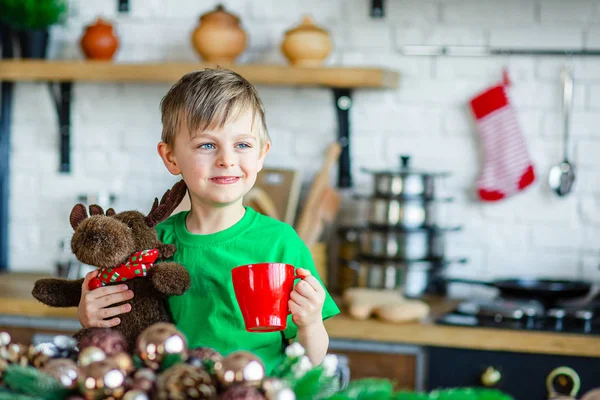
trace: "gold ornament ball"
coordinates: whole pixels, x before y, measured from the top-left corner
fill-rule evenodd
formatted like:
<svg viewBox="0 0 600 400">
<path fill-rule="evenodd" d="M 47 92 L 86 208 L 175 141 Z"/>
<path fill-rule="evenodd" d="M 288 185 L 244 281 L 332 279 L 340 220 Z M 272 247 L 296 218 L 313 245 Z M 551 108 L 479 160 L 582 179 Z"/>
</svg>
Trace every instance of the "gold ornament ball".
<svg viewBox="0 0 600 400">
<path fill-rule="evenodd" d="M 149 400 L 147 393 L 141 390 L 128 390 L 124 395 L 122 399 L 123 400 Z"/>
<path fill-rule="evenodd" d="M 156 388 L 156 398 L 160 400 L 183 399 L 194 399 L 211 400 L 216 398 L 217 392 L 212 383 L 211 376 L 203 369 L 187 364 L 176 364 L 165 371 L 157 377 Z"/>
<path fill-rule="evenodd" d="M 81 373 L 78 381 L 79 389 L 87 400 L 103 399 L 107 397 L 121 398 L 125 391 L 125 376 L 113 360 L 107 359 L 102 361 L 98 361 L 90 364 Z"/>
<path fill-rule="evenodd" d="M 106 355 L 104 351 L 98 347 L 93 346 L 89 346 L 80 352 L 78 356 L 78 360 L 81 367 L 85 367 L 95 362 L 102 361 L 106 359 Z"/>
<path fill-rule="evenodd" d="M 117 365 L 122 372 L 126 375 L 132 373 L 134 369 L 134 365 L 132 357 L 128 353 L 120 352 L 110 357 Z"/>
<path fill-rule="evenodd" d="M 78 379 L 81 373 L 80 369 L 75 362 L 69 359 L 51 359 L 41 369 L 41 371 L 53 377 L 60 382 L 62 386 L 68 389 L 74 389 L 77 387 Z"/>
<path fill-rule="evenodd" d="M 166 357 L 171 355 L 180 357 L 182 361 L 187 358 L 187 341 L 185 337 L 173 324 L 167 323 L 156 323 L 144 330 L 138 338 L 137 345 L 137 353 L 146 366 L 156 370 L 160 368 L 162 362 Z"/>
<path fill-rule="evenodd" d="M 141 368 L 136 371 L 133 376 L 132 383 L 132 389 L 140 390 L 142 391 L 149 392 L 153 390 L 156 379 L 156 375 L 152 369 L 146 368 Z"/>
<path fill-rule="evenodd" d="M 229 387 L 235 384 L 245 384 L 249 386 L 253 386 L 258 387 L 265 376 L 265 367 L 261 360 L 252 353 L 245 351 L 236 351 L 225 357 L 223 361 L 215 364 L 215 373 L 220 383 L 225 387 Z"/>
</svg>

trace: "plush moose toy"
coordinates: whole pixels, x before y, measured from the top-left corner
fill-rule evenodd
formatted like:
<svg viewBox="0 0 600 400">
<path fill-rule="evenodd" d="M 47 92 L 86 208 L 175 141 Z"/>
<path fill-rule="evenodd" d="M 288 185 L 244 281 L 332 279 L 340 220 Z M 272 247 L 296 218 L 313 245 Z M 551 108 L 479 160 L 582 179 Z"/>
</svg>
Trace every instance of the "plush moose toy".
<svg viewBox="0 0 600 400">
<path fill-rule="evenodd" d="M 121 332 L 130 346 L 134 346 L 138 335 L 147 327 L 158 322 L 169 322 L 171 318 L 165 304 L 166 296 L 181 295 L 190 287 L 190 276 L 183 266 L 174 262 L 162 262 L 154 265 L 154 261 L 167 259 L 173 256 L 176 250 L 175 245 L 165 244 L 159 241 L 154 227 L 169 216 L 185 196 L 187 188 L 182 179 L 164 194 L 160 202 L 156 198 L 149 214 L 145 215 L 137 211 L 125 211 L 118 214 L 111 208 L 104 212 L 100 206 L 91 204 L 89 217 L 83 204 L 76 204 L 70 213 L 70 222 L 74 232 L 71 242 L 72 250 L 78 260 L 99 269 L 97 276 L 88 282 L 91 290 L 105 285 L 118 284 L 126 284 L 134 293 L 134 297 L 130 300 L 131 312 L 120 315 L 121 322 L 115 329 Z M 47 278 L 36 281 L 32 293 L 35 298 L 44 304 L 55 307 L 77 307 L 81 299 L 83 279 L 73 280 Z M 79 341 L 88 334 L 92 329 L 82 329 L 73 336 Z"/>
</svg>

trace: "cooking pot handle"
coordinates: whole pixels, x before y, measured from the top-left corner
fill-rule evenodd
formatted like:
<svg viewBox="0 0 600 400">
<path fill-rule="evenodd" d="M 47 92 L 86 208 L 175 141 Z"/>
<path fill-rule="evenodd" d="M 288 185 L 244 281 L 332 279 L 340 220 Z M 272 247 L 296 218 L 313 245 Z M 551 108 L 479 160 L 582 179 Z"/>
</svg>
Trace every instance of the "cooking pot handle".
<svg viewBox="0 0 600 400">
<path fill-rule="evenodd" d="M 447 278 L 446 281 L 448 283 L 462 283 L 478 285 L 490 286 L 494 286 L 496 285 L 492 282 L 477 280 L 473 280 L 461 278 Z"/>
</svg>

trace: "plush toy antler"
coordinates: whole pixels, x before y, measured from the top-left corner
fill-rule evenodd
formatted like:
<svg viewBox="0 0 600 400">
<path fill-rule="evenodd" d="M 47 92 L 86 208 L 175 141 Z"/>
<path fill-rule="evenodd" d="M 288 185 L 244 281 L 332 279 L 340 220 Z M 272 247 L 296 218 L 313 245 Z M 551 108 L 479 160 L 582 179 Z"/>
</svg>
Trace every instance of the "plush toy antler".
<svg viewBox="0 0 600 400">
<path fill-rule="evenodd" d="M 71 245 L 73 253 L 80 262 L 100 268 L 97 276 L 91 279 L 88 288 L 83 288 L 85 292 L 104 286 L 117 283 L 125 283 L 134 293 L 134 298 L 129 301 L 132 307 L 131 311 L 120 316 L 121 324 L 116 327 L 132 345 L 141 331 L 153 323 L 171 320 L 163 302 L 165 296 L 182 295 L 190 286 L 190 277 L 185 268 L 174 262 L 162 262 L 155 265 L 155 261 L 169 259 L 175 252 L 175 246 L 165 244 L 158 240 L 154 227 L 169 216 L 185 196 L 187 188 L 182 179 L 163 195 L 160 202 L 156 198 L 150 212 L 147 216 L 137 211 L 125 211 L 117 214 L 111 207 L 105 213 L 99 205 L 90 205 L 88 214 L 83 204 L 74 205 L 70 215 L 70 223 L 74 230 Z M 71 307 L 78 306 L 82 293 L 83 280 L 41 279 L 36 282 L 32 293 L 34 297 L 45 304 L 56 307 Z M 84 329 L 75 335 L 81 339 L 88 331 Z"/>
</svg>

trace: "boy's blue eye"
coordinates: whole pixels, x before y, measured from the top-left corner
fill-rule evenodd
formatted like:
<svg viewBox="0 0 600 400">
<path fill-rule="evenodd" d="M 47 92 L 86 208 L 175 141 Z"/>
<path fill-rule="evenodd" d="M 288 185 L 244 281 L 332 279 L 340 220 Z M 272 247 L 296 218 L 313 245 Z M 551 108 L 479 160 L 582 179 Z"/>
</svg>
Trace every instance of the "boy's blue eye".
<svg viewBox="0 0 600 400">
<path fill-rule="evenodd" d="M 240 148 L 251 148 L 250 144 L 246 143 L 239 143 L 236 145 Z"/>
<path fill-rule="evenodd" d="M 211 143 L 203 143 L 205 144 L 201 144 L 196 148 L 205 149 L 214 149 L 215 146 Z"/>
</svg>

